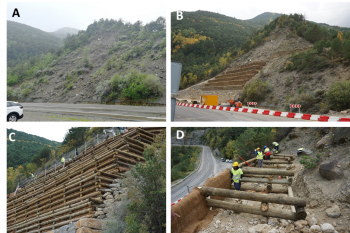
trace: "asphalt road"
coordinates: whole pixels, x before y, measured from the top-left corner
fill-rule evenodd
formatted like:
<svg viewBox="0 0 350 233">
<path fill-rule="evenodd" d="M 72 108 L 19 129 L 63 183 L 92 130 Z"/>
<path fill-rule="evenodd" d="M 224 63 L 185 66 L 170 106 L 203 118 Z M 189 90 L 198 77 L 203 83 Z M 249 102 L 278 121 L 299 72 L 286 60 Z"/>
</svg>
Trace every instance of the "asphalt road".
<svg viewBox="0 0 350 233">
<path fill-rule="evenodd" d="M 91 104 L 77 104 L 55 103 L 21 103 L 22 106 L 24 106 L 24 118 L 20 121 L 26 121 L 25 116 L 26 111 L 35 112 L 42 112 L 54 114 L 61 114 L 77 116 L 85 116 L 106 117 L 115 119 L 137 121 L 166 121 L 166 107 L 140 106 L 113 105 Z"/>
<path fill-rule="evenodd" d="M 175 116 L 174 120 L 177 121 L 304 121 L 306 120 L 283 117 L 279 117 L 266 115 L 238 112 L 218 110 L 206 109 L 201 109 L 197 108 L 180 106 L 176 106 L 175 111 Z"/>
<path fill-rule="evenodd" d="M 171 201 L 172 203 L 179 199 L 188 194 L 188 190 L 187 186 L 189 186 L 189 190 L 191 191 L 191 189 L 195 186 L 197 186 L 203 184 L 206 179 L 210 177 L 213 177 L 213 175 L 218 173 L 219 172 L 221 168 L 217 164 L 219 160 L 215 159 L 211 152 L 209 147 L 207 146 L 200 146 L 203 148 L 201 158 L 201 163 L 199 169 L 184 181 L 181 183 L 175 186 L 171 189 Z"/>
</svg>

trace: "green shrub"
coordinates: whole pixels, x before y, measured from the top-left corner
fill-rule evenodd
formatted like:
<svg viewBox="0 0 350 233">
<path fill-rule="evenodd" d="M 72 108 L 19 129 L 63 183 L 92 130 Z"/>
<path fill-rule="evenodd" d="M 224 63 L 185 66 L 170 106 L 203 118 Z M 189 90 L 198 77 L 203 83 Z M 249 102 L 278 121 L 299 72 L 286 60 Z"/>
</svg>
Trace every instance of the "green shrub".
<svg viewBox="0 0 350 233">
<path fill-rule="evenodd" d="M 305 87 L 303 86 L 304 87 L 300 87 L 298 91 L 299 96 L 300 94 L 305 92 Z"/>
<path fill-rule="evenodd" d="M 287 99 L 288 104 L 287 102 L 284 109 L 289 111 L 289 105 L 292 104 L 301 104 L 301 111 L 305 112 L 312 109 L 315 105 L 317 102 L 316 97 L 315 99 L 314 93 L 309 92 L 305 93 L 302 93 L 295 96 L 291 98 L 290 97 L 288 101 Z M 297 110 L 299 109 L 294 109 Z"/>
<path fill-rule="evenodd" d="M 330 108 L 338 111 L 350 108 L 350 81 L 340 81 L 333 83 L 330 87 L 326 95 L 326 97 L 329 107 Z"/>
<path fill-rule="evenodd" d="M 21 96 L 24 97 L 28 96 L 31 91 L 31 89 L 27 87 L 21 92 Z"/>
<path fill-rule="evenodd" d="M 315 167 L 317 164 L 315 163 L 316 159 L 312 158 L 311 158 L 308 156 L 302 156 L 301 160 L 300 158 L 300 163 L 306 165 L 304 166 L 308 169 L 311 169 Z"/>
<path fill-rule="evenodd" d="M 243 89 L 241 97 L 241 100 L 244 102 L 254 101 L 255 102 L 262 101 L 265 99 L 266 95 L 272 91 L 272 87 L 269 83 L 268 81 L 264 82 L 262 80 L 258 79 L 258 80 L 251 81 L 246 84 Z"/>
<path fill-rule="evenodd" d="M 290 86 L 292 82 L 291 81 L 290 77 L 287 77 L 286 80 L 286 86 Z"/>
<path fill-rule="evenodd" d="M 67 87 L 68 91 L 69 90 L 73 88 L 73 84 L 69 84 Z"/>
</svg>

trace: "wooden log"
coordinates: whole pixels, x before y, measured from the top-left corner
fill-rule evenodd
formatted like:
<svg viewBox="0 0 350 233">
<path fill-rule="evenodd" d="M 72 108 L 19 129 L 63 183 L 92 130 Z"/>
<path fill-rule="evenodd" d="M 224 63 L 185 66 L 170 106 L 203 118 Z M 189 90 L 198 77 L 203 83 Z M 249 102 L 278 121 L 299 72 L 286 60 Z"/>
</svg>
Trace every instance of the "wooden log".
<svg viewBox="0 0 350 233">
<path fill-rule="evenodd" d="M 300 220 L 306 219 L 307 215 L 307 214 L 304 207 L 296 206 L 295 207 L 296 211 L 297 219 Z"/>
<path fill-rule="evenodd" d="M 153 143 L 153 139 L 152 141 L 146 139 L 142 137 L 141 138 L 141 133 L 137 135 L 139 136 L 136 138 L 142 142 L 147 143 L 145 144 L 151 145 Z"/>
<path fill-rule="evenodd" d="M 289 162 L 287 161 L 283 161 L 275 160 L 277 161 L 273 160 L 264 160 L 263 163 L 266 164 L 289 164 Z"/>
<path fill-rule="evenodd" d="M 228 189 L 224 189 L 209 187 L 204 187 L 206 186 L 202 187 L 202 192 L 207 196 L 218 196 L 234 198 L 247 200 L 258 201 L 268 203 L 272 203 L 290 205 L 295 205 L 304 207 L 306 206 L 306 202 L 304 199 L 282 195 L 269 195 L 257 193 L 246 192 L 238 191 Z"/>
<path fill-rule="evenodd" d="M 244 177 L 248 177 L 263 178 L 267 178 L 271 177 L 271 175 L 267 175 L 253 174 L 244 174 Z"/>
<path fill-rule="evenodd" d="M 144 148 L 146 148 L 148 145 L 144 143 L 134 139 L 130 137 L 125 137 L 125 140 L 128 142 L 129 141 Z"/>
<path fill-rule="evenodd" d="M 288 186 L 288 196 L 290 197 L 294 197 L 293 194 L 293 192 L 291 186 Z M 295 213 L 296 213 L 296 210 L 294 206 L 291 206 L 291 211 Z"/>
<path fill-rule="evenodd" d="M 297 219 L 296 213 L 292 213 L 291 211 L 269 209 L 269 210 L 265 212 L 261 211 L 260 207 L 245 205 L 241 204 L 231 203 L 223 201 L 211 199 L 207 199 L 206 202 L 208 207 L 223 208 L 223 209 L 232 210 L 236 212 L 241 212 L 260 215 L 268 217 L 282 218 L 285 219 L 296 221 Z"/>
<path fill-rule="evenodd" d="M 256 157 L 248 160 L 245 161 L 250 164 L 251 163 L 255 161 L 256 161 Z M 239 164 L 239 167 L 242 168 L 244 166 L 249 166 L 244 162 L 243 162 Z"/>
<path fill-rule="evenodd" d="M 133 148 L 139 151 L 143 152 L 145 148 L 136 144 L 133 143 L 129 141 L 128 143 L 129 147 L 129 148 Z"/>
<path fill-rule="evenodd" d="M 115 150 L 119 153 L 117 154 L 121 154 L 129 157 L 136 158 L 134 159 L 145 161 L 145 158 L 141 156 L 133 154 L 123 151 L 117 149 Z"/>
<path fill-rule="evenodd" d="M 241 181 L 244 182 L 262 183 L 281 184 L 286 184 L 291 185 L 291 182 L 287 181 L 289 180 L 281 179 L 276 179 L 270 180 L 267 178 L 258 178 L 246 177 L 242 177 Z"/>
<path fill-rule="evenodd" d="M 144 130 L 140 128 L 136 129 L 138 130 L 142 133 L 149 136 L 153 141 L 154 134 L 145 130 Z"/>
<path fill-rule="evenodd" d="M 143 152 L 138 150 L 131 147 L 129 147 L 129 150 L 134 153 L 136 153 L 140 155 L 143 155 Z"/>
<path fill-rule="evenodd" d="M 116 175 L 104 172 L 100 172 L 101 175 L 113 178 L 114 179 L 120 178 L 121 176 Z"/>
<path fill-rule="evenodd" d="M 272 190 L 272 184 L 268 183 L 267 186 L 267 191 L 270 193 Z"/>
<path fill-rule="evenodd" d="M 141 134 L 139 134 L 141 138 L 145 139 L 151 143 L 153 143 L 154 139 L 153 136 L 149 136 L 141 132 L 139 133 Z"/>
<path fill-rule="evenodd" d="M 270 158 L 273 159 L 284 159 L 289 160 L 287 159 L 295 160 L 295 157 L 293 156 L 288 157 L 286 156 L 287 157 L 281 156 L 271 155 Z"/>
<path fill-rule="evenodd" d="M 272 169 L 262 168 L 258 168 L 244 167 L 243 169 L 242 167 L 243 174 L 253 174 L 270 175 L 277 175 L 290 176 L 294 176 L 294 172 L 293 171 L 289 171 L 280 169 L 281 170 Z"/>
<path fill-rule="evenodd" d="M 96 179 L 98 179 L 102 181 L 105 181 L 111 183 L 113 182 L 113 179 L 111 179 L 101 176 L 96 176 Z"/>
<path fill-rule="evenodd" d="M 290 155 L 277 153 L 278 154 L 273 155 L 276 156 L 289 157 L 293 157 L 295 160 L 295 156 L 294 155 Z"/>
<path fill-rule="evenodd" d="M 261 211 L 265 212 L 269 210 L 269 203 L 267 203 L 261 202 Z"/>
<path fill-rule="evenodd" d="M 73 222 L 76 222 L 82 218 L 90 218 L 95 217 L 91 214 L 86 214 L 88 215 L 85 215 L 78 217 L 74 219 L 72 219 L 58 223 L 51 225 L 47 227 L 41 228 L 40 229 L 28 232 L 29 233 L 35 233 L 44 232 L 48 230 L 49 230 L 69 224 Z"/>
<path fill-rule="evenodd" d="M 39 224 L 32 225 L 29 227 L 24 228 L 20 230 L 17 230 L 16 233 L 24 232 L 36 227 L 40 227 L 42 225 L 50 224 L 50 223 L 59 221 L 65 219 L 70 218 L 83 214 L 91 212 L 91 209 L 89 208 L 82 210 L 74 213 L 72 214 L 65 215 L 60 217 L 58 217 L 54 219 L 39 223 Z"/>
<path fill-rule="evenodd" d="M 283 165 L 279 164 L 269 165 L 264 164 L 263 166 L 265 170 L 265 168 L 268 169 L 286 169 L 288 165 L 284 165 L 283 163 Z"/>
<path fill-rule="evenodd" d="M 46 215 L 39 218 L 33 218 L 29 221 L 22 221 L 22 223 L 13 227 L 7 228 L 8 231 L 11 231 L 17 229 L 17 230 L 26 227 L 27 231 L 28 230 L 35 227 L 29 226 L 28 228 L 28 225 L 31 225 L 36 222 L 41 222 L 41 221 L 49 218 L 53 218 L 58 215 L 62 215 L 62 214 L 80 209 L 86 207 L 88 207 L 92 204 L 89 202 L 74 207 L 63 210 L 62 211 L 50 214 L 46 214 Z"/>
<path fill-rule="evenodd" d="M 95 203 L 102 204 L 104 203 L 102 199 L 103 198 L 91 198 L 93 197 L 89 198 L 90 201 Z"/>
</svg>

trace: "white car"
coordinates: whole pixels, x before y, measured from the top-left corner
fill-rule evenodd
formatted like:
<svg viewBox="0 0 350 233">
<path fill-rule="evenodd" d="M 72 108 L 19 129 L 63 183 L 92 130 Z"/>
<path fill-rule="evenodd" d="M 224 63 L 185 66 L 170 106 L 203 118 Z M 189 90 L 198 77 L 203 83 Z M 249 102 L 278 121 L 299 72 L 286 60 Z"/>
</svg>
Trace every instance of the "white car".
<svg viewBox="0 0 350 233">
<path fill-rule="evenodd" d="M 19 119 L 23 118 L 23 106 L 21 105 L 17 102 L 7 101 L 7 121 L 14 122 L 15 122 Z"/>
</svg>

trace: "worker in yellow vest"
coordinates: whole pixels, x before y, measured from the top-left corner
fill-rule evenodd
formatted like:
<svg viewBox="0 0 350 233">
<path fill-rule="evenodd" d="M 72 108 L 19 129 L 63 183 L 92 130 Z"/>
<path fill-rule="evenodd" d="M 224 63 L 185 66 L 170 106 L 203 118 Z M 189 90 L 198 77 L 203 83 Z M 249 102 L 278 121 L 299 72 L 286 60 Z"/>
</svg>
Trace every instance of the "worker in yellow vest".
<svg viewBox="0 0 350 233">
<path fill-rule="evenodd" d="M 65 166 L 65 159 L 66 158 L 62 157 L 61 162 L 63 165 L 63 169 Z"/>
<path fill-rule="evenodd" d="M 269 149 L 267 146 L 264 146 L 264 153 L 263 153 L 265 158 L 267 159 L 265 160 L 271 160 L 270 156 L 271 154 L 270 150 Z"/>
<path fill-rule="evenodd" d="M 258 160 L 258 166 L 259 168 L 263 168 L 263 152 L 259 149 L 261 148 L 257 148 L 257 155 L 256 159 Z"/>
<path fill-rule="evenodd" d="M 278 153 L 279 149 L 279 144 L 276 142 L 271 143 L 275 146 L 274 147 L 273 151 L 274 153 Z"/>
<path fill-rule="evenodd" d="M 235 190 L 240 191 L 241 185 L 241 179 L 243 175 L 243 171 L 237 166 L 239 166 L 238 162 L 234 162 L 232 166 L 231 173 L 231 181 L 235 182 L 234 183 Z"/>
</svg>

